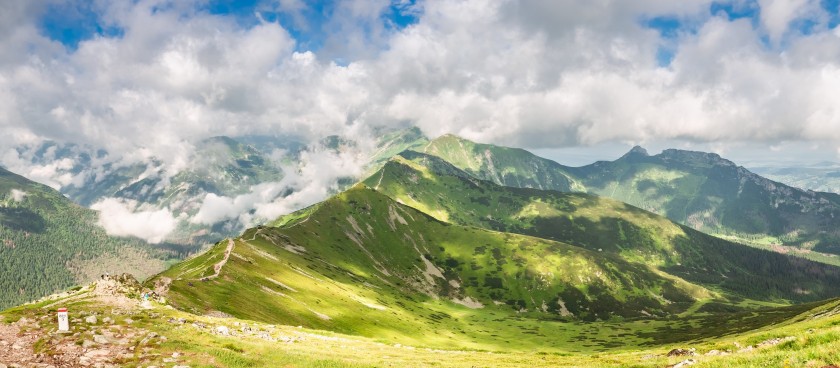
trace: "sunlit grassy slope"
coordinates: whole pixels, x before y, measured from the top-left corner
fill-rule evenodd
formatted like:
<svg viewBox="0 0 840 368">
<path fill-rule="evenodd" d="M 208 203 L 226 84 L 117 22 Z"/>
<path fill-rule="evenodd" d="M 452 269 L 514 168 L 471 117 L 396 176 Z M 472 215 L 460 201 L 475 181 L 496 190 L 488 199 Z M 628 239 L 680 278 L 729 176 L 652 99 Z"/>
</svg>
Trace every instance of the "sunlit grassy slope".
<svg viewBox="0 0 840 368">
<path fill-rule="evenodd" d="M 729 295 L 766 300 L 790 300 L 799 301 L 816 300 L 840 294 L 838 268 L 725 241 L 677 224 L 665 218 L 615 200 L 581 193 L 565 193 L 498 186 L 491 182 L 477 179 L 434 156 L 408 151 L 395 157 L 378 172 L 364 182 L 400 202 L 419 209 L 439 219 L 459 224 L 553 239 L 599 252 L 615 254 L 628 261 L 647 265 L 689 281 Z"/>
<path fill-rule="evenodd" d="M 840 273 L 836 267 L 756 249 L 715 238 L 634 206 L 589 194 L 507 187 L 483 180 L 432 155 L 405 150 L 362 183 L 327 200 L 215 245 L 210 251 L 179 264 L 145 284 L 162 290 L 173 307 L 196 315 L 230 317 L 323 330 L 363 337 L 369 341 L 434 349 L 468 349 L 463 361 L 431 362 L 427 365 L 497 365 L 484 360 L 479 351 L 501 352 L 517 365 L 660 366 L 677 362 L 656 349 L 689 345 L 704 349 L 735 350 L 733 339 L 753 344 L 783 333 L 806 336 L 797 326 L 813 326 L 814 314 L 833 315 L 836 302 L 818 301 L 840 295 Z M 829 342 L 811 343 L 806 338 L 784 343 L 791 356 L 806 356 L 826 363 L 834 359 L 824 351 Z M 729 356 L 742 364 L 775 362 L 781 355 L 765 347 L 771 358 L 758 358 L 747 351 Z M 362 349 L 331 364 L 376 364 L 363 355 L 392 354 Z M 725 365 L 725 357 L 703 357 L 707 364 Z M 423 353 L 408 353 L 418 359 L 428 359 Z"/>
<path fill-rule="evenodd" d="M 445 135 L 430 142 L 422 151 L 440 157 L 473 176 L 507 186 L 591 193 L 616 199 L 667 217 L 675 221 L 708 233 L 725 236 L 736 241 L 785 252 L 795 252 L 808 258 L 811 251 L 838 253 L 840 240 L 840 195 L 802 190 L 765 179 L 715 154 L 670 149 L 652 157 L 638 146 L 624 156 L 612 162 L 603 161 L 577 168 L 564 166 L 522 150 L 476 143 L 451 135 Z M 773 245 L 788 245 L 792 248 L 774 248 Z M 824 257 L 818 258 L 823 261 L 832 261 Z"/>
<path fill-rule="evenodd" d="M 536 156 L 525 150 L 477 143 L 452 135 L 447 134 L 432 141 L 422 148 L 423 152 L 441 157 L 455 166 L 472 175 L 501 185 L 563 191 L 582 191 L 586 189 L 570 175 L 566 173 L 566 167 L 555 162 Z"/>
<path fill-rule="evenodd" d="M 645 267 L 554 241 L 445 224 L 365 187 L 359 186 L 303 212 L 279 228 L 263 227 L 250 230 L 234 241 L 233 249 L 218 278 L 206 278 L 214 273 L 214 265 L 223 259 L 228 243 L 223 241 L 208 253 L 174 267 L 160 276 L 173 279 L 169 296 L 174 305 L 202 314 L 215 310 L 236 316 L 278 323 L 297 324 L 374 337 L 391 338 L 403 342 L 474 347 L 511 341 L 526 347 L 537 341 L 560 346 L 548 339 L 573 338 L 550 325 L 582 318 L 642 317 L 645 313 L 662 315 L 684 311 L 686 305 L 665 303 L 665 298 L 687 301 L 693 296 Z"/>
<path fill-rule="evenodd" d="M 613 252 L 592 250 L 538 238 L 444 223 L 361 185 L 317 205 L 284 218 L 271 227 L 253 228 L 236 239 L 219 243 L 207 253 L 180 264 L 149 281 L 148 285 L 170 282 L 168 296 L 174 306 L 197 314 L 226 315 L 272 323 L 305 326 L 406 344 L 493 350 L 527 350 L 537 347 L 545 351 L 572 352 L 629 349 L 691 339 L 702 339 L 758 328 L 787 319 L 807 307 L 764 309 L 760 314 L 741 309 L 758 307 L 757 301 L 716 298 L 708 290 L 639 263 L 629 262 Z"/>
</svg>

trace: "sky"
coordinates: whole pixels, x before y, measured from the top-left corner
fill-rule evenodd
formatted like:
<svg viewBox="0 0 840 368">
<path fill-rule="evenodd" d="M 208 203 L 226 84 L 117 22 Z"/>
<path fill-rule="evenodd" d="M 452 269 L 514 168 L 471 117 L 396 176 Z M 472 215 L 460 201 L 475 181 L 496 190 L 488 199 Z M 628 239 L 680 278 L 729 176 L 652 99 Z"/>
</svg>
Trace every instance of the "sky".
<svg viewBox="0 0 840 368">
<path fill-rule="evenodd" d="M 712 150 L 749 161 L 766 157 L 837 160 L 840 143 L 840 40 L 838 0 L 646 0 L 630 1 L 608 0 L 359 0 L 337 1 L 272 0 L 63 0 L 4 1 L 0 23 L 0 126 L 5 134 L 2 150 L 47 140 L 87 144 L 121 156 L 151 155 L 177 157 L 187 143 L 214 135 L 289 134 L 313 140 L 334 133 L 370 140 L 374 128 L 417 125 L 429 136 L 452 133 L 474 140 L 533 149 L 564 163 L 575 163 L 571 157 L 609 157 L 634 145 Z"/>
<path fill-rule="evenodd" d="M 103 178 L 108 170 L 156 158 L 163 178 L 188 166 L 197 141 L 214 136 L 284 136 L 312 143 L 334 133 L 357 143 L 355 152 L 307 151 L 281 181 L 253 187 L 251 192 L 232 198 L 207 195 L 192 223 L 237 218 L 246 226 L 258 215 L 268 219 L 326 198 L 339 177 L 362 175 L 363 158 L 382 130 L 417 126 L 430 138 L 449 133 L 480 142 L 525 148 L 563 164 L 576 166 L 619 157 L 637 144 L 654 154 L 667 148 L 713 151 L 744 166 L 800 165 L 840 160 L 840 103 L 840 0 L 345 0 L 0 0 L 0 166 L 58 189 Z M 184 215 L 171 208 L 158 208 L 113 197 L 91 205 L 114 223 L 102 224 L 112 234 L 141 236 L 154 243 L 164 239 Z M 58 149 L 42 150 L 46 141 L 96 154 L 87 169 L 75 173 L 79 157 L 55 155 Z"/>
</svg>

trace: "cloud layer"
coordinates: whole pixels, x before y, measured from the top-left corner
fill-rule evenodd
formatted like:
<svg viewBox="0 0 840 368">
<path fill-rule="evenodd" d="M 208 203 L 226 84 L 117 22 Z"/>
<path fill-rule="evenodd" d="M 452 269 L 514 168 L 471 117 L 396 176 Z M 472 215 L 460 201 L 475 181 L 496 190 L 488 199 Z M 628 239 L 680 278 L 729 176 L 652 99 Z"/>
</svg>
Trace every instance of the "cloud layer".
<svg viewBox="0 0 840 368">
<path fill-rule="evenodd" d="M 160 154 L 194 139 L 215 135 L 281 132 L 315 138 L 334 132 L 365 131 L 375 125 L 417 124 L 430 134 L 453 132 L 488 141 L 500 141 L 535 147 L 553 147 L 613 140 L 687 139 L 776 140 L 840 139 L 837 108 L 831 99 L 838 85 L 840 44 L 836 30 L 829 28 L 829 14 L 816 0 L 735 2 L 731 6 L 757 7 L 758 24 L 749 18 L 733 19 L 725 12 L 713 14 L 708 1 L 493 1 L 425 1 L 416 6 L 422 10 L 417 23 L 402 29 L 388 29 L 379 21 L 389 2 L 346 1 L 324 27 L 331 34 L 316 52 L 304 50 L 281 24 L 260 20 L 244 28 L 234 17 L 209 14 L 195 3 L 146 0 L 107 2 L 94 7 L 104 23 L 122 30 L 121 36 L 99 36 L 80 42 L 74 51 L 44 36 L 34 24 L 44 5 L 14 5 L 2 20 L 0 81 L 0 123 L 9 134 L 4 145 L 19 145 L 44 138 L 90 144 L 115 152 L 148 149 Z M 678 28 L 671 41 L 639 20 L 668 16 L 692 27 Z M 672 64 L 661 67 L 656 55 L 667 42 L 674 51 Z M 300 12 L 307 5 L 297 2 L 280 2 L 274 11 Z M 802 21 L 812 22 L 807 35 L 797 28 Z M 338 65 L 333 60 L 350 60 Z"/>
<path fill-rule="evenodd" d="M 71 48 L 47 37 L 37 23 L 52 3 L 45 0 L 8 3 L 0 17 L 0 92 L 0 164 L 58 188 L 77 182 L 81 176 L 67 172 L 76 163 L 59 160 L 32 165 L 20 147 L 36 147 L 44 140 L 76 143 L 109 151 L 108 160 L 125 164 L 158 156 L 169 168 L 184 165 L 191 152 L 190 142 L 216 135 L 287 134 L 313 141 L 337 133 L 363 142 L 372 139 L 374 127 L 418 125 L 429 135 L 453 133 L 481 141 L 535 148 L 555 148 L 615 141 L 640 143 L 658 141 L 781 143 L 803 141 L 838 146 L 840 132 L 840 32 L 836 27 L 837 10 L 828 10 L 817 0 L 686 0 L 597 1 L 511 0 L 344 1 L 319 25 L 304 16 L 313 11 L 304 1 L 262 1 L 247 17 L 210 14 L 199 0 L 155 0 L 95 2 L 88 6 L 106 28 L 120 30 L 112 35 L 96 35 Z M 265 214 L 283 212 L 295 197 L 277 201 L 280 184 L 274 183 L 237 198 L 207 197 L 196 222 L 241 216 L 243 210 Z M 404 27 L 394 26 L 384 15 L 396 5 L 418 16 L 416 22 Z M 317 196 L 329 191 L 325 181 L 317 188 L 301 185 L 295 196 Z M 331 164 L 314 158 L 298 180 L 309 180 L 306 171 L 332 170 Z M 293 20 L 285 27 L 263 15 L 269 10 Z M 306 31 L 323 35 L 321 42 L 304 41 Z"/>
<path fill-rule="evenodd" d="M 107 198 L 92 205 L 91 208 L 100 212 L 99 223 L 110 235 L 120 236 L 135 237 L 145 240 L 152 244 L 157 244 L 163 241 L 177 226 L 177 221 L 167 209 L 138 209 L 138 204 L 134 201 L 112 198 Z"/>
<path fill-rule="evenodd" d="M 318 202 L 338 190 L 338 180 L 344 178 L 357 178 L 362 174 L 365 157 L 359 150 L 343 150 L 339 152 L 320 149 L 301 152 L 300 162 L 295 166 L 284 169 L 286 174 L 280 182 L 261 183 L 252 187 L 249 193 L 233 197 L 220 196 L 212 193 L 206 195 L 197 213 L 190 221 L 199 224 L 209 225 L 228 220 L 236 220 L 243 228 L 274 219 L 281 215 L 286 214 Z"/>
</svg>

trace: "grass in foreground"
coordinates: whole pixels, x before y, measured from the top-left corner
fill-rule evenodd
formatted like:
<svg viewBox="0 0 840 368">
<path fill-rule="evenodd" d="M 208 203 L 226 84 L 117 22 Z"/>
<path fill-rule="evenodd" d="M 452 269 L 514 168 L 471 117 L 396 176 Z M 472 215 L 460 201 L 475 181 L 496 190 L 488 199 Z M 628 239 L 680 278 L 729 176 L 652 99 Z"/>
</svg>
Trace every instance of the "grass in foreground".
<svg viewBox="0 0 840 368">
<path fill-rule="evenodd" d="M 491 352 L 472 350 L 450 350 L 385 343 L 371 339 L 297 327 L 268 324 L 239 319 L 198 316 L 157 304 L 148 309 L 138 307 L 139 302 L 114 304 L 93 297 L 89 289 L 85 288 L 60 299 L 22 306 L 0 313 L 0 323 L 9 324 L 26 317 L 22 327 L 23 333 L 36 333 L 44 336 L 33 345 L 37 353 L 56 354 L 63 346 L 87 344 L 97 334 L 115 331 L 121 336 L 135 336 L 122 347 L 128 354 L 112 358 L 111 363 L 129 367 L 188 365 L 192 367 L 419 367 L 516 367 L 520 366 L 541 367 L 661 367 L 688 359 L 697 360 L 697 367 L 819 367 L 840 362 L 840 302 L 832 301 L 812 308 L 776 325 L 745 333 L 701 342 L 686 342 L 600 353 L 563 353 L 540 351 L 539 347 L 526 351 Z M 59 305 L 70 308 L 74 335 L 56 335 L 51 333 L 55 328 L 55 310 Z M 667 357 L 667 352 L 675 348 L 695 349 L 696 356 Z M 97 323 L 86 323 L 83 317 L 97 315 Z M 587 324 L 592 329 L 607 329 L 607 324 Z M 705 354 L 715 350 L 727 355 L 714 356 Z M 100 349 L 105 346 L 97 344 L 88 350 Z"/>
</svg>

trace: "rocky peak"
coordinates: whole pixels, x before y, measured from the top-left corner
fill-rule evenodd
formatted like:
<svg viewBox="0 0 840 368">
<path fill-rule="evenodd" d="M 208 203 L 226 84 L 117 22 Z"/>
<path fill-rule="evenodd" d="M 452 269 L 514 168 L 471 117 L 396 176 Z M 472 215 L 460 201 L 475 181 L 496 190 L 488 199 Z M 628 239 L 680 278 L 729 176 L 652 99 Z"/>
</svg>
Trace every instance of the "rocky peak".
<svg viewBox="0 0 840 368">
<path fill-rule="evenodd" d="M 635 146 L 628 152 L 619 159 L 625 159 L 644 158 L 649 157 L 649 154 L 647 150 L 642 147 L 637 145 L 638 146 Z"/>
</svg>

